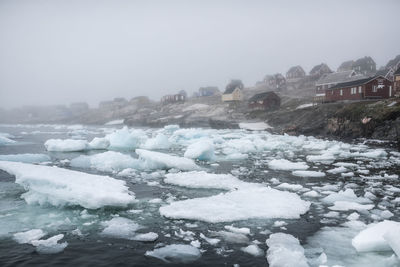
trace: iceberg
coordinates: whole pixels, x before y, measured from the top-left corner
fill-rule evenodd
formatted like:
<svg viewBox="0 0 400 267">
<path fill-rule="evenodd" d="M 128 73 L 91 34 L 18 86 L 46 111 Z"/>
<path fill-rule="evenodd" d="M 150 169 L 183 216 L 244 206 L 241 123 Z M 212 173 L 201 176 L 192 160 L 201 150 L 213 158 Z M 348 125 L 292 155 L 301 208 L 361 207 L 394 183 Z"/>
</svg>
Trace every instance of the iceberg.
<svg viewBox="0 0 400 267">
<path fill-rule="evenodd" d="M 44 166 L 15 162 L 0 161 L 0 168 L 16 177 L 15 182 L 23 186 L 26 191 L 21 197 L 29 204 L 49 205 L 58 206 L 66 206 L 79 205 L 85 208 L 91 209 L 95 209 L 107 206 L 118 206 L 125 207 L 135 201 L 134 194 L 129 191 L 124 181 L 105 176 L 96 175 L 54 167 Z"/>
<path fill-rule="evenodd" d="M 387 238 L 389 241 L 391 236 L 387 235 L 385 240 L 385 234 L 388 233 L 394 229 L 399 229 L 400 223 L 395 221 L 385 220 L 385 221 L 375 224 L 368 225 L 366 229 L 363 230 L 352 239 L 352 244 L 355 249 L 359 252 L 383 251 L 387 251 L 392 249 L 386 240 Z"/>
<path fill-rule="evenodd" d="M 140 149 L 136 149 L 136 154 L 138 154 L 140 160 L 144 161 L 143 166 L 147 169 L 169 169 L 173 168 L 186 171 L 199 169 L 199 168 L 192 159 L 189 159 L 181 157 L 173 156 L 168 154 Z"/>
<path fill-rule="evenodd" d="M 88 145 L 89 149 L 96 150 L 96 149 L 100 150 L 104 150 L 109 148 L 108 147 L 110 146 L 110 141 L 108 139 L 104 138 L 95 137 Z"/>
<path fill-rule="evenodd" d="M 189 263 L 195 261 L 201 257 L 201 253 L 199 249 L 195 247 L 190 245 L 178 244 L 171 244 L 173 245 L 168 245 L 164 247 L 154 249 L 153 251 L 146 251 L 145 256 L 155 257 L 162 260 L 168 263 Z"/>
<path fill-rule="evenodd" d="M 141 148 L 149 150 L 162 149 L 169 149 L 171 146 L 171 144 L 168 139 L 165 135 L 160 133 L 155 137 L 147 140 L 141 147 Z"/>
<path fill-rule="evenodd" d="M 109 141 L 110 145 L 110 148 L 115 149 L 122 149 L 133 150 L 137 148 L 147 140 L 147 136 L 145 132 L 142 130 L 129 130 L 125 125 L 125 127 L 119 130 L 114 131 L 113 133 L 109 134 L 104 137 Z"/>
<path fill-rule="evenodd" d="M 300 244 L 298 239 L 289 234 L 281 233 L 275 233 L 270 235 L 266 243 L 268 247 L 267 254 L 267 258 L 269 266 L 274 267 L 290 266 L 303 267 L 307 267 L 309 266 L 306 258 L 304 254 L 304 248 Z"/>
<path fill-rule="evenodd" d="M 214 146 L 212 141 L 207 139 L 205 140 L 201 140 L 189 145 L 185 153 L 184 152 L 184 157 L 188 158 L 201 160 L 204 161 L 213 161 L 215 157 L 214 152 Z"/>
<path fill-rule="evenodd" d="M 302 200 L 297 194 L 278 190 L 267 187 L 255 188 L 242 189 L 209 197 L 198 198 L 173 202 L 168 205 L 160 207 L 160 214 L 168 218 L 175 219 L 182 219 L 197 220 L 214 223 L 223 222 L 227 222 L 250 219 L 267 219 L 278 218 L 291 219 L 298 218 L 309 210 L 310 202 Z"/>
<path fill-rule="evenodd" d="M 141 163 L 138 159 L 133 158 L 129 155 L 123 154 L 119 152 L 111 151 L 106 152 L 88 156 L 82 155 L 76 158 L 72 159 L 70 164 L 72 167 L 97 169 L 97 170 L 106 172 L 121 171 L 125 169 L 132 168 L 138 168 Z"/>
<path fill-rule="evenodd" d="M 47 151 L 58 152 L 66 152 L 83 151 L 87 149 L 88 149 L 88 144 L 86 140 L 65 139 L 64 140 L 60 139 L 50 139 L 46 141 L 44 145 L 45 145 Z"/>
</svg>

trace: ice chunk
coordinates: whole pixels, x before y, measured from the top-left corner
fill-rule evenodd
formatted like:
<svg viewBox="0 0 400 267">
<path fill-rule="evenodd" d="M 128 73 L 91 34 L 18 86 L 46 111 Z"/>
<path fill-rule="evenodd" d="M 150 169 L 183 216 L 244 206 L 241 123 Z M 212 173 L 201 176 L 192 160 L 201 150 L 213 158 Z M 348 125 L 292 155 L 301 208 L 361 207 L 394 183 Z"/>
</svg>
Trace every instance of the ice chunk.
<svg viewBox="0 0 400 267">
<path fill-rule="evenodd" d="M 374 208 L 374 205 L 372 204 L 366 204 L 364 205 L 357 203 L 349 201 L 335 201 L 333 206 L 329 207 L 329 209 L 338 211 L 342 211 L 355 210 L 359 211 L 364 210 L 369 210 Z"/>
<path fill-rule="evenodd" d="M 171 147 L 171 143 L 169 142 L 168 137 L 163 134 L 160 133 L 155 137 L 147 140 L 141 147 L 145 149 L 151 150 L 158 149 L 168 149 Z"/>
<path fill-rule="evenodd" d="M 166 217 L 176 219 L 186 219 L 199 220 L 213 223 L 222 222 L 226 222 L 256 218 L 264 219 L 277 218 L 298 218 L 303 214 L 309 210 L 310 203 L 301 199 L 297 194 L 277 190 L 267 187 L 255 188 L 243 189 L 214 196 L 201 198 L 192 199 L 174 202 L 166 206 L 160 207 L 160 214 Z"/>
<path fill-rule="evenodd" d="M 246 234 L 246 235 L 250 234 L 250 229 L 246 227 L 238 228 L 231 225 L 228 225 L 224 226 L 225 229 L 232 232 L 242 234 Z"/>
<path fill-rule="evenodd" d="M 119 238 L 128 239 L 133 239 L 137 235 L 136 231 L 141 228 L 141 226 L 135 222 L 129 219 L 122 217 L 115 217 L 110 220 L 103 223 L 105 227 L 103 231 L 102 230 L 102 235 Z"/>
<path fill-rule="evenodd" d="M 352 243 L 353 247 L 359 252 L 382 251 L 392 250 L 390 246 L 385 239 L 384 236 L 387 233 L 386 237 L 388 237 L 393 229 L 399 229 L 400 223 L 393 221 L 386 220 L 376 224 L 370 224 L 366 229 L 361 231 L 358 235 L 353 238 Z"/>
<path fill-rule="evenodd" d="M 209 238 L 204 235 L 205 234 L 200 233 L 200 238 L 204 239 L 206 242 L 214 246 L 218 244 L 220 241 L 220 239 L 214 238 Z"/>
<path fill-rule="evenodd" d="M 37 240 L 41 238 L 46 235 L 46 233 L 40 229 L 34 229 L 24 232 L 16 233 L 13 235 L 13 239 L 18 243 L 21 244 L 30 243 L 34 240 Z"/>
<path fill-rule="evenodd" d="M 294 191 L 298 191 L 304 188 L 302 187 L 304 186 L 297 184 L 293 184 L 283 183 L 279 185 L 276 188 L 278 189 Z"/>
<path fill-rule="evenodd" d="M 269 168 L 275 170 L 305 170 L 309 168 L 309 167 L 306 163 L 302 162 L 293 162 L 283 159 L 274 159 L 268 163 Z"/>
<path fill-rule="evenodd" d="M 200 140 L 188 146 L 188 147 L 185 153 L 184 152 L 184 157 L 188 158 L 201 160 L 206 161 L 213 161 L 215 157 L 214 152 L 214 146 L 212 141 L 207 139 L 203 140 Z"/>
<path fill-rule="evenodd" d="M 392 249 L 396 254 L 399 259 L 400 257 L 400 225 L 399 225 L 395 227 L 390 227 L 387 231 L 383 236 L 383 237 L 387 243 Z"/>
<path fill-rule="evenodd" d="M 210 188 L 230 190 L 234 190 L 239 188 L 248 187 L 252 185 L 256 186 L 256 184 L 247 183 L 242 181 L 230 174 L 217 174 L 207 173 L 204 171 L 191 171 L 193 172 L 188 172 L 172 173 L 166 174 L 166 178 L 164 180 L 165 183 L 167 183 L 190 188 Z"/>
<path fill-rule="evenodd" d="M 148 242 L 152 242 L 158 239 L 158 234 L 153 232 L 150 232 L 146 233 L 136 234 L 133 238 L 133 240 L 137 241 Z"/>
<path fill-rule="evenodd" d="M 341 191 L 337 193 L 333 193 L 326 197 L 321 200 L 324 202 L 329 203 L 333 203 L 337 201 L 346 201 L 355 202 L 363 204 L 367 203 L 371 203 L 371 200 L 368 199 L 363 197 L 357 197 L 357 196 L 352 189 L 348 188 L 347 190 Z"/>
<path fill-rule="evenodd" d="M 86 140 L 65 139 L 64 140 L 60 139 L 50 139 L 45 142 L 45 144 L 46 150 L 50 151 L 59 152 L 66 152 L 83 151 L 87 149 L 88 148 L 88 144 Z"/>
<path fill-rule="evenodd" d="M 283 233 L 274 233 L 276 234 L 271 234 L 269 238 L 266 242 L 268 247 L 267 254 L 267 259 L 270 267 L 280 267 L 285 266 L 289 267 L 293 266 L 300 267 L 307 267 L 309 266 L 306 258 L 304 254 L 304 249 L 300 244 L 299 240 L 291 235 Z"/>
<path fill-rule="evenodd" d="M 44 154 L 32 154 L 28 153 L 26 154 L 14 154 L 4 155 L 0 155 L 0 161 L 11 161 L 15 162 L 34 163 L 39 163 L 44 162 L 51 161 L 51 159 L 48 155 Z"/>
<path fill-rule="evenodd" d="M 195 247 L 190 245 L 178 244 L 171 244 L 173 245 L 168 245 L 164 247 L 155 249 L 152 251 L 147 251 L 144 255 L 157 258 L 169 263 L 189 263 L 195 261 L 201 257 L 201 253 L 199 249 Z"/>
<path fill-rule="evenodd" d="M 102 138 L 96 137 L 88 144 L 89 148 L 90 149 L 94 150 L 96 149 L 103 150 L 107 149 L 110 145 L 110 141 L 106 138 Z"/>
<path fill-rule="evenodd" d="M 147 138 L 146 133 L 142 130 L 129 130 L 125 125 L 125 127 L 112 133 L 107 135 L 105 138 L 109 140 L 110 144 L 110 148 L 115 149 L 123 149 L 132 150 L 137 148 L 147 140 Z"/>
<path fill-rule="evenodd" d="M 305 193 L 304 192 L 303 196 L 308 197 L 318 197 L 320 196 L 319 193 L 313 190 L 310 191 Z"/>
<path fill-rule="evenodd" d="M 320 171 L 294 171 L 291 173 L 295 176 L 304 177 L 324 177 L 325 175 L 325 173 Z"/>
<path fill-rule="evenodd" d="M 348 169 L 342 166 L 338 167 L 331 169 L 326 172 L 330 173 L 335 174 L 347 172 L 348 170 Z"/>
<path fill-rule="evenodd" d="M 210 232 L 212 235 L 213 236 L 219 237 L 225 240 L 226 242 L 231 243 L 239 244 L 244 243 L 249 243 L 250 240 L 249 239 L 245 234 L 230 232 L 224 231 L 210 231 Z"/>
<path fill-rule="evenodd" d="M 256 245 L 255 244 L 251 244 L 253 245 L 250 245 L 246 247 L 241 248 L 241 252 L 242 251 L 249 254 L 254 256 L 256 257 L 263 256 L 264 254 L 263 250 Z"/>
<path fill-rule="evenodd" d="M 199 169 L 199 168 L 192 159 L 185 158 L 174 156 L 168 154 L 157 152 L 140 149 L 136 149 L 135 153 L 136 152 L 139 156 L 140 160 L 144 161 L 145 168 L 150 169 L 168 169 L 175 168 L 180 170 L 184 170 L 186 171 Z"/>
<path fill-rule="evenodd" d="M 135 201 L 135 197 L 128 189 L 124 181 L 105 176 L 95 175 L 54 167 L 35 165 L 24 163 L 0 161 L 0 169 L 16 176 L 15 182 L 23 186 L 27 192 L 21 196 L 29 204 L 50 204 L 55 206 L 72 205 L 79 205 L 86 208 L 95 209 L 107 206 L 120 206 L 124 207 Z"/>
<path fill-rule="evenodd" d="M 119 171 L 130 168 L 136 168 L 140 167 L 141 162 L 139 160 L 135 159 L 128 155 L 113 151 L 108 151 L 106 152 L 97 154 L 89 156 L 83 155 L 73 159 L 70 164 L 71 166 L 81 168 L 91 168 L 106 172 Z"/>
<path fill-rule="evenodd" d="M 60 234 L 49 238 L 45 240 L 32 240 L 31 244 L 36 247 L 36 251 L 41 254 L 54 254 L 63 251 L 68 244 L 67 242 L 59 243 L 58 242 L 65 236 L 62 234 Z"/>
</svg>

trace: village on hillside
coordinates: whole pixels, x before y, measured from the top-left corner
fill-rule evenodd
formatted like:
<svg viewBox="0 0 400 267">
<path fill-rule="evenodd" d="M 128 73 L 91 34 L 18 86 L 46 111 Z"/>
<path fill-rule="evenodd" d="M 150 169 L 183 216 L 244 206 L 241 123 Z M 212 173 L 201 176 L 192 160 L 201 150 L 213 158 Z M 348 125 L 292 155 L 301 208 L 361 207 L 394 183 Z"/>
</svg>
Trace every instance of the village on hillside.
<svg viewBox="0 0 400 267">
<path fill-rule="evenodd" d="M 168 124 L 175 123 L 185 127 L 200 127 L 229 128 L 234 123 L 256 119 L 266 119 L 265 113 L 281 110 L 297 110 L 315 106 L 338 102 L 346 103 L 350 102 L 379 100 L 391 98 L 398 98 L 400 94 L 400 54 L 378 70 L 375 61 L 370 57 L 364 57 L 356 60 L 344 61 L 335 72 L 327 64 L 322 63 L 312 68 L 308 74 L 300 65 L 293 66 L 284 74 L 279 73 L 267 75 L 253 86 L 247 86 L 239 79 L 232 79 L 223 90 L 215 86 L 202 87 L 189 96 L 185 90 L 180 90 L 173 94 L 161 96 L 160 101 L 152 101 L 146 96 L 136 96 L 129 100 L 119 97 L 109 101 L 100 102 L 97 108 L 90 108 L 86 102 L 72 103 L 68 107 L 63 105 L 38 107 L 34 106 L 10 110 L 0 110 L 2 123 L 16 122 L 23 123 L 84 123 L 89 124 L 120 123 L 124 122 L 129 125 L 159 127 Z"/>
</svg>

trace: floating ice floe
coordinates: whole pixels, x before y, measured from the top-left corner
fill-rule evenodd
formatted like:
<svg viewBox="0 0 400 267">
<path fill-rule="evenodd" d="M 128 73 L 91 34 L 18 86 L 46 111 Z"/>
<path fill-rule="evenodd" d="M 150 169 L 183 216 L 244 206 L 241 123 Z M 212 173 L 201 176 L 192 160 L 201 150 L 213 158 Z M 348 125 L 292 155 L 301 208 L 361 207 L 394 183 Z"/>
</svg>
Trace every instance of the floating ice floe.
<svg viewBox="0 0 400 267">
<path fill-rule="evenodd" d="M 168 149 L 171 147 L 171 143 L 169 141 L 167 136 L 161 133 L 158 133 L 156 137 L 148 139 L 147 140 L 147 141 L 140 147 L 148 150 L 161 149 Z"/>
<path fill-rule="evenodd" d="M 189 263 L 195 261 L 201 257 L 201 253 L 199 249 L 195 247 L 190 245 L 178 244 L 171 244 L 173 245 L 168 245 L 164 247 L 154 249 L 154 250 L 145 252 L 145 256 L 157 258 L 166 262 L 175 263 Z"/>
<path fill-rule="evenodd" d="M 15 233 L 13 236 L 13 238 L 17 243 L 22 244 L 29 244 L 34 240 L 38 240 L 47 234 L 42 230 L 40 229 L 33 229 L 23 232 Z"/>
<path fill-rule="evenodd" d="M 264 251 L 258 246 L 254 244 L 252 244 L 246 247 L 241 248 L 241 252 L 242 251 L 256 257 L 262 256 L 264 255 Z"/>
<path fill-rule="evenodd" d="M 45 240 L 35 240 L 31 241 L 31 244 L 36 247 L 36 251 L 41 254 L 53 254 L 58 253 L 62 251 L 66 248 L 68 244 L 67 242 L 59 243 L 57 242 L 64 238 L 64 234 L 60 234 L 49 238 Z"/>
<path fill-rule="evenodd" d="M 54 152 L 66 152 L 83 151 L 87 149 L 88 149 L 88 144 L 86 140 L 81 140 L 67 139 L 61 140 L 63 139 L 50 139 L 45 142 L 45 144 L 46 150 Z"/>
<path fill-rule="evenodd" d="M 168 154 L 157 152 L 140 149 L 136 149 L 136 154 L 138 154 L 140 160 L 144 161 L 144 167 L 147 169 L 169 169 L 173 168 L 186 171 L 191 170 L 195 170 L 199 169 L 199 168 L 192 159 L 174 156 Z"/>
<path fill-rule="evenodd" d="M 0 161 L 0 168 L 16 177 L 15 182 L 23 186 L 26 191 L 21 197 L 29 204 L 37 204 L 44 205 L 48 204 L 56 206 L 73 205 L 79 205 L 86 208 L 95 209 L 107 206 L 120 206 L 124 207 L 135 201 L 134 194 L 129 191 L 124 181 L 115 179 L 110 177 L 90 174 L 54 167 L 35 165 L 25 163 Z"/>
<path fill-rule="evenodd" d="M 82 155 L 76 158 L 72 159 L 70 165 L 74 167 L 83 168 L 91 168 L 106 172 L 121 171 L 125 169 L 132 168 L 139 168 L 141 163 L 138 159 L 133 158 L 129 155 L 123 154 L 119 152 L 111 151 L 106 152 L 88 156 Z"/>
<path fill-rule="evenodd" d="M 285 159 L 275 159 L 268 162 L 268 166 L 270 169 L 277 170 L 305 170 L 309 168 L 309 167 L 306 163 L 302 162 L 292 162 Z"/>
<path fill-rule="evenodd" d="M 106 135 L 107 136 L 105 138 L 109 141 L 111 150 L 112 149 L 120 149 L 133 150 L 139 147 L 146 142 L 147 138 L 147 137 L 146 133 L 142 130 L 138 129 L 134 130 L 129 130 L 125 125 L 125 127 L 110 134 Z"/>
<path fill-rule="evenodd" d="M 99 150 L 104 150 L 109 148 L 110 144 L 109 140 L 105 138 L 102 138 L 96 137 L 88 144 L 88 148 L 94 150 L 98 149 Z"/>
<path fill-rule="evenodd" d="M 188 158 L 201 160 L 206 161 L 213 161 L 215 157 L 214 152 L 214 146 L 212 141 L 206 139 L 205 141 L 204 139 L 196 142 L 188 146 L 186 152 L 184 153 L 184 157 Z"/>
<path fill-rule="evenodd" d="M 105 227 L 101 234 L 107 236 L 111 237 L 127 239 L 131 239 L 132 240 L 137 235 L 136 231 L 142 228 L 140 225 L 133 221 L 129 219 L 122 217 L 115 217 L 108 221 L 102 223 Z"/>
<path fill-rule="evenodd" d="M 15 162 L 32 163 L 36 163 L 47 162 L 51 160 L 51 159 L 48 155 L 44 154 L 33 154 L 28 153 L 24 154 L 16 154 L 0 155 L 0 161 L 11 161 Z"/>
<path fill-rule="evenodd" d="M 343 211 L 354 210 L 358 211 L 367 210 L 373 209 L 375 205 L 371 204 L 362 204 L 356 203 L 349 201 L 335 201 L 333 206 L 330 206 L 329 209 L 339 211 Z"/>
<path fill-rule="evenodd" d="M 282 218 L 290 219 L 293 218 L 299 218 L 301 214 L 307 213 L 310 203 L 301 199 L 297 194 L 277 190 L 267 187 L 260 188 L 253 188 L 243 189 L 214 196 L 173 202 L 167 206 L 160 207 L 160 214 L 166 217 L 176 219 L 184 219 L 199 220 L 213 223 L 222 222 L 226 222 L 257 218 L 261 219 Z"/>
<path fill-rule="evenodd" d="M 247 183 L 242 181 L 230 174 L 217 174 L 207 173 L 204 171 L 194 171 L 190 172 L 170 173 L 165 175 L 164 182 L 170 184 L 191 188 L 209 188 L 229 190 L 234 190 L 245 187 L 253 186 L 257 186 L 259 184 L 255 184 Z"/>
<path fill-rule="evenodd" d="M 325 175 L 325 173 L 320 171 L 294 171 L 291 173 L 295 176 L 304 177 L 324 177 Z"/>
<path fill-rule="evenodd" d="M 120 125 L 124 123 L 124 119 L 116 119 L 118 120 L 113 120 L 106 123 L 104 125 L 110 126 L 115 125 Z"/>
<path fill-rule="evenodd" d="M 353 247 L 359 252 L 384 251 L 392 250 L 391 244 L 396 249 L 395 252 L 400 245 L 400 240 L 395 240 L 391 238 L 393 234 L 399 237 L 400 229 L 400 223 L 393 221 L 386 220 L 379 223 L 368 225 L 366 229 L 362 230 L 358 235 L 353 238 L 352 243 Z M 389 244 L 386 239 L 390 240 Z"/>
<path fill-rule="evenodd" d="M 281 233 L 276 233 L 270 235 L 266 242 L 268 247 L 267 254 L 267 259 L 270 267 L 275 267 L 290 266 L 303 267 L 307 267 L 309 266 L 306 258 L 304 254 L 304 248 L 300 244 L 298 239 L 289 234 Z"/>
</svg>

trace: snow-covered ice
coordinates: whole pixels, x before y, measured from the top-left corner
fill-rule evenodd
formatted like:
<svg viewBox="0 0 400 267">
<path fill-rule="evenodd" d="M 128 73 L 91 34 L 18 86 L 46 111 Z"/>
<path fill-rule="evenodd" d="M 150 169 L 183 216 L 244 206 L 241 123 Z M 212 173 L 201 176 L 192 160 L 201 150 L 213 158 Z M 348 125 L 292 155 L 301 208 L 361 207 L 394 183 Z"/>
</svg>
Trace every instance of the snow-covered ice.
<svg viewBox="0 0 400 267">
<path fill-rule="evenodd" d="M 0 161 L 11 161 L 15 162 L 32 163 L 38 163 L 51 161 L 51 159 L 48 155 L 44 154 L 37 154 L 27 153 L 25 154 L 16 154 L 0 155 Z"/>
<path fill-rule="evenodd" d="M 66 242 L 58 243 L 60 240 L 64 238 L 64 234 L 59 234 L 44 240 L 35 240 L 31 241 L 31 244 L 36 247 L 36 251 L 41 254 L 53 254 L 58 253 L 62 251 L 67 247 L 68 243 Z"/>
<path fill-rule="evenodd" d="M 186 151 L 184 155 L 184 157 L 188 158 L 201 160 L 206 161 L 210 161 L 214 160 L 215 157 L 214 152 L 214 146 L 212 141 L 210 140 L 204 139 L 196 142 L 188 146 Z"/>
<path fill-rule="evenodd" d="M 309 167 L 306 163 L 302 162 L 292 162 L 285 159 L 275 159 L 268 162 L 268 164 L 269 168 L 275 170 L 305 170 L 309 168 Z"/>
<path fill-rule="evenodd" d="M 88 142 L 85 140 L 65 139 L 64 140 L 60 139 L 50 139 L 46 141 L 44 145 L 45 145 L 47 151 L 56 152 L 66 152 L 83 151 L 87 149 L 88 149 Z"/>
<path fill-rule="evenodd" d="M 16 242 L 21 244 L 30 243 L 35 240 L 38 240 L 47 234 L 43 230 L 39 229 L 33 229 L 23 232 L 15 233 L 13 236 L 13 238 Z"/>
<path fill-rule="evenodd" d="M 186 219 L 199 220 L 213 223 L 222 222 L 226 222 L 257 218 L 261 219 L 284 218 L 288 219 L 297 218 L 309 210 L 310 203 L 301 199 L 297 194 L 277 190 L 270 188 L 249 188 L 221 194 L 209 197 L 199 198 L 173 202 L 166 206 L 160 207 L 160 214 L 166 217 L 176 219 Z"/>
<path fill-rule="evenodd" d="M 129 191 L 124 181 L 115 179 L 110 177 L 90 174 L 54 167 L 34 165 L 25 163 L 0 161 L 0 168 L 16 177 L 15 182 L 23 187 L 27 192 L 23 193 L 21 197 L 29 204 L 37 204 L 44 205 L 48 204 L 56 206 L 73 205 L 79 205 L 86 208 L 95 209 L 107 206 L 126 206 L 135 201 L 134 194 Z"/>
<path fill-rule="evenodd" d="M 136 154 L 138 154 L 140 160 L 144 161 L 145 168 L 150 169 L 169 169 L 174 168 L 187 171 L 191 170 L 195 170 L 199 169 L 199 168 L 192 159 L 174 156 L 164 153 L 157 152 L 140 149 L 136 149 Z"/>
<path fill-rule="evenodd" d="M 325 173 L 320 171 L 294 171 L 291 173 L 295 176 L 304 177 L 324 177 L 325 175 Z"/>
<path fill-rule="evenodd" d="M 71 160 L 70 165 L 74 167 L 83 168 L 91 168 L 106 172 L 121 171 L 128 168 L 136 168 L 140 167 L 141 162 L 137 159 L 133 158 L 129 155 L 123 154 L 119 152 L 111 151 L 106 152 L 88 156 L 82 155 L 78 157 Z"/>
<path fill-rule="evenodd" d="M 309 266 L 306 258 L 304 254 L 304 248 L 300 244 L 298 239 L 289 234 L 281 233 L 275 233 L 270 235 L 266 242 L 268 247 L 267 254 L 267 259 L 270 267 L 290 267 L 294 266 L 299 267 L 307 267 Z"/>
</svg>

